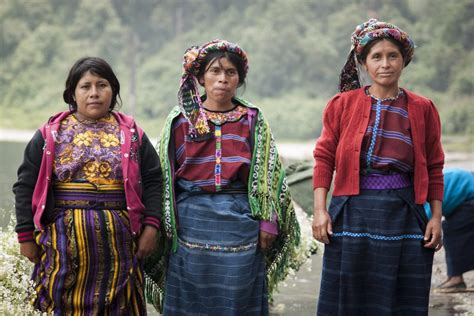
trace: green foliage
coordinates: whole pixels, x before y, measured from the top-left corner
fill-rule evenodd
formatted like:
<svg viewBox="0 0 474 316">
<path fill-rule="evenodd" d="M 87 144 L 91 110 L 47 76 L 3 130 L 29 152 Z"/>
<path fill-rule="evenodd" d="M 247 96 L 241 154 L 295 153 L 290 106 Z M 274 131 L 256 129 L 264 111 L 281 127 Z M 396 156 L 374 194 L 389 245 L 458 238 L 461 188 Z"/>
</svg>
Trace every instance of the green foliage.
<svg viewBox="0 0 474 316">
<path fill-rule="evenodd" d="M 294 139 L 294 135 L 298 135 L 300 139 L 315 139 L 320 133 L 322 126 L 322 114 L 326 101 L 321 99 L 301 97 L 299 93 L 295 93 L 277 99 L 271 98 L 262 99 L 261 103 L 256 105 L 262 110 L 272 129 L 276 140 L 283 141 Z M 284 111 L 279 110 L 284 108 Z"/>
<path fill-rule="evenodd" d="M 349 2 L 344 0 L 325 1 L 319 0 L 244 0 L 234 1 L 212 0 L 70 0 L 1 0 L 0 5 L 0 18 L 2 30 L 0 34 L 0 101 L 1 127 L 34 128 L 53 113 L 67 108 L 61 98 L 67 72 L 77 58 L 88 55 L 101 56 L 111 63 L 121 82 L 122 111 L 136 116 L 151 137 L 156 137 L 168 112 L 176 103 L 176 95 L 181 74 L 181 56 L 187 47 L 216 38 L 221 38 L 240 43 L 249 54 L 250 70 L 242 97 L 263 108 L 278 139 L 314 139 L 320 132 L 322 110 L 328 99 L 337 92 L 339 73 L 350 48 L 350 36 L 356 25 L 372 17 L 391 22 L 408 31 L 417 45 L 415 57 L 402 76 L 403 86 L 434 99 L 441 113 L 445 133 L 464 134 L 473 133 L 471 104 L 474 85 L 473 68 L 474 55 L 471 31 L 474 27 L 474 3 L 470 0 L 449 1 L 437 0 L 358 0 Z"/>
</svg>

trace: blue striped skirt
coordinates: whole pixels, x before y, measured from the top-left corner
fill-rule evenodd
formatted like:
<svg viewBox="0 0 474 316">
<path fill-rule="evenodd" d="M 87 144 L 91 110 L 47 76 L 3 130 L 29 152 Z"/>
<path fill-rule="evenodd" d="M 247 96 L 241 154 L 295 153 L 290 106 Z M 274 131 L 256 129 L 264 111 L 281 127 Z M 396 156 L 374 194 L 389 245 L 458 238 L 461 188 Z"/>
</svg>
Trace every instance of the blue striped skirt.
<svg viewBox="0 0 474 316">
<path fill-rule="evenodd" d="M 333 197 L 329 209 L 333 225 L 333 233 L 329 244 L 325 246 L 320 294 L 317 315 L 392 315 L 396 314 L 427 315 L 433 257 L 434 251 L 423 247 L 423 237 L 427 221 L 423 208 L 414 203 L 413 187 L 391 189 L 362 189 L 359 195 Z"/>
<path fill-rule="evenodd" d="M 443 221 L 443 225 L 444 241 L 448 276 L 459 276 L 466 272 L 474 269 L 474 199 L 470 199 L 454 210 L 452 214 Z"/>
<path fill-rule="evenodd" d="M 268 302 L 263 257 L 257 246 L 259 231 L 259 221 L 252 218 L 247 194 L 231 193 L 210 194 L 202 192 L 187 181 L 179 180 L 177 184 L 179 193 L 177 197 L 178 223 L 178 251 L 170 255 L 165 292 L 163 315 L 268 315 Z"/>
</svg>

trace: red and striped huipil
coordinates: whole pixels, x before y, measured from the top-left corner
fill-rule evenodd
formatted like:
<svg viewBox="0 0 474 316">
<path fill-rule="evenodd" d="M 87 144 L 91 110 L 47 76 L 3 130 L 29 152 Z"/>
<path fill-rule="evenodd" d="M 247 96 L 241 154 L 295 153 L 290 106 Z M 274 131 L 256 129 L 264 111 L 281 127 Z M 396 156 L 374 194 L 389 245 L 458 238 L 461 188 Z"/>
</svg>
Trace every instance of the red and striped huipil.
<svg viewBox="0 0 474 316">
<path fill-rule="evenodd" d="M 372 105 L 369 123 L 362 141 L 361 156 L 361 171 L 373 170 L 384 171 L 394 171 L 400 173 L 413 173 L 414 157 L 413 146 L 408 115 L 407 98 L 401 89 L 399 93 L 395 98 L 379 99 L 371 95 Z"/>
<path fill-rule="evenodd" d="M 251 161 L 250 128 L 246 107 L 239 105 L 230 110 L 223 112 L 204 110 L 210 125 L 210 133 L 198 138 L 189 137 L 189 124 L 182 114 L 178 117 L 173 126 L 173 133 L 175 147 L 176 167 L 175 177 L 190 181 L 207 192 L 217 192 L 223 190 L 235 181 L 241 181 L 246 188 Z"/>
</svg>

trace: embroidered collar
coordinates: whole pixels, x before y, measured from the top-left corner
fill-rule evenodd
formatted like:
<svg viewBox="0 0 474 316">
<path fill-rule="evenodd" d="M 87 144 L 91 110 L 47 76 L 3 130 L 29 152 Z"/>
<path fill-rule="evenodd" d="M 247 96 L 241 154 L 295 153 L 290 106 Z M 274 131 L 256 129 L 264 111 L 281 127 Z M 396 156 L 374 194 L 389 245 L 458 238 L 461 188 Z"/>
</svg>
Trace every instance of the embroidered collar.
<svg viewBox="0 0 474 316">
<path fill-rule="evenodd" d="M 74 122 L 77 122 L 84 125 L 93 125 L 99 123 L 110 123 L 115 121 L 112 115 L 108 114 L 107 116 L 99 118 L 99 119 L 92 120 L 88 119 L 82 119 L 82 120 L 77 117 L 75 113 L 74 113 L 70 115 L 70 116 Z"/>
<path fill-rule="evenodd" d="M 208 110 L 204 108 L 203 109 L 207 119 L 208 120 L 214 124 L 219 126 L 224 124 L 228 122 L 234 122 L 239 121 L 242 117 L 242 116 L 246 115 L 248 110 L 246 106 L 238 105 L 232 109 L 228 111 L 222 112 Z"/>
</svg>

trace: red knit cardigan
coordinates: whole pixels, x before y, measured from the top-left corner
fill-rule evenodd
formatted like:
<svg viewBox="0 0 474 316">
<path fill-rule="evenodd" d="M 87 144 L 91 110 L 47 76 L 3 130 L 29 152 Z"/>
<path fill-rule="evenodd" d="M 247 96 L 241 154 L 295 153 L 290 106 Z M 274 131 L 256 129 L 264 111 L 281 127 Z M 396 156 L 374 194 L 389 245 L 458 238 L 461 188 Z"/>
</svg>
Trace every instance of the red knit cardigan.
<svg viewBox="0 0 474 316">
<path fill-rule="evenodd" d="M 371 109 L 371 97 L 366 94 L 364 88 L 354 90 L 337 94 L 330 100 L 323 114 L 323 128 L 313 153 L 315 160 L 313 176 L 313 189 L 320 187 L 330 188 L 334 170 L 336 171 L 333 196 L 359 195 L 360 153 L 363 136 L 368 126 Z M 438 113 L 432 101 L 407 90 L 403 89 L 407 97 L 408 105 L 408 114 L 411 130 L 414 154 L 414 174 L 413 179 L 416 204 L 421 204 L 433 200 L 443 200 L 443 175 L 444 155 L 440 141 L 441 127 Z"/>
</svg>

